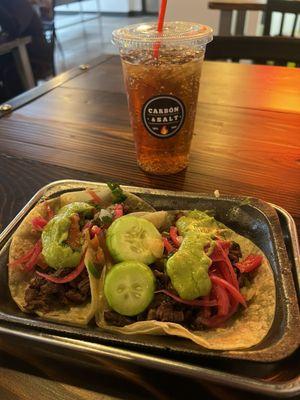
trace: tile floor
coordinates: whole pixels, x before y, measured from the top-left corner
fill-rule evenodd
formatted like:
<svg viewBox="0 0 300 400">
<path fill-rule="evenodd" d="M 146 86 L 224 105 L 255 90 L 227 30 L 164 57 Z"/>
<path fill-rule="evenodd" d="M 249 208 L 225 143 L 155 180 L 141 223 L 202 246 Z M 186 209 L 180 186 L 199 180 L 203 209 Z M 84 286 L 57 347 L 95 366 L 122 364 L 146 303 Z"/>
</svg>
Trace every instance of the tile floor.
<svg viewBox="0 0 300 400">
<path fill-rule="evenodd" d="M 111 43 L 111 35 L 113 30 L 119 27 L 131 24 L 147 21 L 154 20 L 155 16 L 134 17 L 120 16 L 97 16 L 97 14 L 85 14 L 65 15 L 57 14 L 55 20 L 57 37 L 59 46 L 56 45 L 55 58 L 57 74 L 88 61 L 103 54 L 117 54 L 117 50 Z"/>
</svg>

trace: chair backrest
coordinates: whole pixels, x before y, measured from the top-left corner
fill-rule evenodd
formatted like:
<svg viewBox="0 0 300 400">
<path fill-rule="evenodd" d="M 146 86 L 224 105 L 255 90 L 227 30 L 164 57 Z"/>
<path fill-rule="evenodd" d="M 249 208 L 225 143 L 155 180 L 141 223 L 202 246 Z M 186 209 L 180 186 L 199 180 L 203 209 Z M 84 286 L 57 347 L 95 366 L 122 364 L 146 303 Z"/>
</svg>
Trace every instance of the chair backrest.
<svg viewBox="0 0 300 400">
<path fill-rule="evenodd" d="M 270 61 L 280 65 L 285 65 L 289 62 L 294 62 L 298 67 L 300 64 L 300 38 L 261 36 L 215 36 L 213 41 L 207 48 L 206 60 L 226 60 L 230 59 L 234 61 L 238 61 L 242 59 L 247 59 L 252 60 L 256 63 L 260 64 L 264 64 Z"/>
<path fill-rule="evenodd" d="M 237 35 L 245 35 L 246 15 L 254 11 L 264 11 L 266 4 L 260 1 L 247 1 L 247 2 L 236 0 L 226 0 L 224 1 L 208 1 L 208 9 L 219 10 L 220 12 L 219 27 L 218 29 L 219 35 L 228 35 L 232 34 Z M 234 20 L 234 13 L 236 13 L 236 17 Z"/>
<path fill-rule="evenodd" d="M 49 47 L 51 50 L 51 65 L 52 75 L 54 76 L 56 75 L 55 66 L 55 59 L 54 55 L 55 47 L 55 39 L 56 35 L 55 30 L 54 14 L 55 0 L 31 0 L 39 9 L 39 14 L 40 18 L 43 28 L 44 35 Z"/>
<path fill-rule="evenodd" d="M 300 1 L 292 0 L 268 0 L 265 11 L 265 19 L 263 35 L 270 35 L 272 21 L 274 16 L 274 13 L 277 12 L 281 13 L 281 17 L 280 28 L 278 35 L 281 36 L 283 35 L 283 31 L 285 19 L 287 15 L 285 14 L 294 14 L 294 20 L 292 28 L 290 34 L 291 37 L 295 37 L 296 29 L 300 16 Z"/>
</svg>

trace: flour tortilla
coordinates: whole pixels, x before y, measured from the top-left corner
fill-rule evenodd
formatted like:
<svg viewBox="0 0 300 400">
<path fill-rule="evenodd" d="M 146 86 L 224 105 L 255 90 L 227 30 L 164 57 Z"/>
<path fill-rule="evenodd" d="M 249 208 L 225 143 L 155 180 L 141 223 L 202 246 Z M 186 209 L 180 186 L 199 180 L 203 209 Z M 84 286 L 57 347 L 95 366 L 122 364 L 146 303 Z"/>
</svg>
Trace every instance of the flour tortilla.
<svg viewBox="0 0 300 400">
<path fill-rule="evenodd" d="M 63 308 L 49 312 L 45 312 L 36 310 L 35 313 L 44 319 L 64 323 L 75 325 L 86 325 L 93 317 L 97 308 L 99 287 L 99 279 L 95 279 L 88 271 L 89 275 L 91 291 L 91 301 L 81 305 L 68 308 Z M 41 233 L 34 230 L 31 223 L 34 218 L 39 216 L 47 218 L 46 208 L 44 203 L 38 203 L 25 218 L 20 225 L 13 236 L 9 254 L 9 264 L 20 257 L 33 247 L 41 236 Z M 26 303 L 25 298 L 25 293 L 28 286 L 35 273 L 34 271 L 27 272 L 20 266 L 8 266 L 8 283 L 12 297 L 19 307 L 24 312 L 28 312 L 25 308 Z M 56 212 L 62 207 L 70 203 L 77 201 L 90 202 L 92 197 L 85 191 L 63 193 L 61 196 L 47 201 L 51 208 Z M 133 194 L 126 193 L 127 197 L 124 203 L 130 211 L 154 211 L 151 206 Z M 113 204 L 113 198 L 110 190 L 105 187 L 93 191 L 101 198 L 104 208 Z"/>
<path fill-rule="evenodd" d="M 104 319 L 104 311 L 109 309 L 103 291 L 105 276 L 110 267 L 107 265 L 103 271 L 99 287 L 99 304 L 96 313 L 96 319 L 98 326 L 109 331 L 125 334 L 139 334 L 168 335 L 177 336 L 188 339 L 205 348 L 215 350 L 231 350 L 246 349 L 256 345 L 261 342 L 268 333 L 272 325 L 275 313 L 275 308 L 276 288 L 272 269 L 267 259 L 261 250 L 253 243 L 248 239 L 238 234 L 221 223 L 218 223 L 219 228 L 218 232 L 224 239 L 236 241 L 240 246 L 244 258 L 250 254 L 263 255 L 263 263 L 258 269 L 249 289 L 245 287 L 241 290 L 247 301 L 248 307 L 245 309 L 240 308 L 238 312 L 228 321 L 224 327 L 220 328 L 207 329 L 202 331 L 190 331 L 179 324 L 168 322 L 162 322 L 154 320 L 150 321 L 141 321 L 122 327 L 108 326 Z M 176 212 L 169 212 L 160 215 L 161 220 L 156 222 L 157 228 L 168 224 Z M 157 215 L 152 217 L 152 221 L 156 221 Z"/>
</svg>

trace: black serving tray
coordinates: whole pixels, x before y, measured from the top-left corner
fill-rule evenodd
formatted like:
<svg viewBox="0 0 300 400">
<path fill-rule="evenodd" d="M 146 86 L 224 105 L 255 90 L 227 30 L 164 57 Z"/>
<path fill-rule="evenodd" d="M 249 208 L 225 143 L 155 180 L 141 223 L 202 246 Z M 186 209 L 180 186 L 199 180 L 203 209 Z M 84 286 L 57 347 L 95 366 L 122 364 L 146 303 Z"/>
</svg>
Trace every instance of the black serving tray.
<svg viewBox="0 0 300 400">
<path fill-rule="evenodd" d="M 169 192 L 158 190 L 129 187 L 123 188 L 136 194 L 158 209 L 170 210 L 175 209 L 193 209 L 214 210 L 217 219 L 221 221 L 239 233 L 249 238 L 264 251 L 273 269 L 276 283 L 276 313 L 273 325 L 268 335 L 260 344 L 247 350 L 229 351 L 219 351 L 207 350 L 187 340 L 170 336 L 124 335 L 106 332 L 96 327 L 94 322 L 83 328 L 44 321 L 37 317 L 23 313 L 18 308 L 11 298 L 7 283 L 7 268 L 8 252 L 11 236 L 16 228 L 32 207 L 42 199 L 54 197 L 64 192 L 78 190 L 88 187 L 96 188 L 105 185 L 90 182 L 67 180 L 54 182 L 41 189 L 30 201 L 3 232 L 0 237 L 0 324 L 3 320 L 3 330 L 7 323 L 33 340 L 40 340 L 42 335 L 46 338 L 59 338 L 60 345 L 74 343 L 80 343 L 81 348 L 103 349 L 104 345 L 109 351 L 130 352 L 137 355 L 138 359 L 157 357 L 172 358 L 173 362 L 194 362 L 199 363 L 201 359 L 209 357 L 217 359 L 234 359 L 265 362 L 272 362 L 284 359 L 293 353 L 299 347 L 299 311 L 293 278 L 291 262 L 288 258 L 277 213 L 269 204 L 253 198 L 229 197 L 215 197 L 199 194 L 179 192 Z"/>
</svg>

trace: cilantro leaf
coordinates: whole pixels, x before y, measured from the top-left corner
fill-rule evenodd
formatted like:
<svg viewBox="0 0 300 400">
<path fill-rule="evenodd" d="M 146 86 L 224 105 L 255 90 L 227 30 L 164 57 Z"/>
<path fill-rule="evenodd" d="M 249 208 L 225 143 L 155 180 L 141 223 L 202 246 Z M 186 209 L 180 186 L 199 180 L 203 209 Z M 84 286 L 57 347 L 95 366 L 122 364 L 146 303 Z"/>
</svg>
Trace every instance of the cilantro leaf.
<svg viewBox="0 0 300 400">
<path fill-rule="evenodd" d="M 113 196 L 113 203 L 121 203 L 125 201 L 127 197 L 126 196 L 121 188 L 119 184 L 111 182 L 109 183 L 107 183 L 107 185 L 111 191 Z"/>
</svg>

